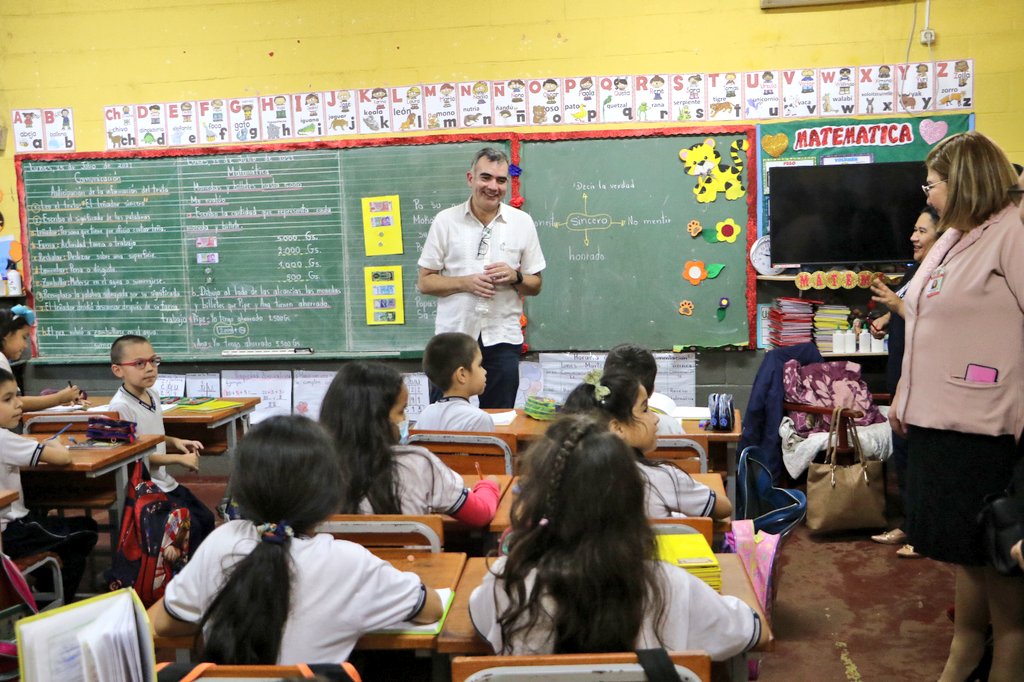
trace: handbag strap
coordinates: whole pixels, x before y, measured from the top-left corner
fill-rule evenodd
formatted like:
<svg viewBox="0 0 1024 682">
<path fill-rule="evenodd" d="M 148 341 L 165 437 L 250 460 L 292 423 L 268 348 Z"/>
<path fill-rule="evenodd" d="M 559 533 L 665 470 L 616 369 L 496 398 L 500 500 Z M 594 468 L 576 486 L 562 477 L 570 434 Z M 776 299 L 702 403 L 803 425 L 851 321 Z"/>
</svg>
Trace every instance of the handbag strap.
<svg viewBox="0 0 1024 682">
<path fill-rule="evenodd" d="M 667 652 L 663 647 L 648 649 L 637 649 L 635 652 L 649 682 L 682 682 L 681 678 L 675 668 Z"/>
<path fill-rule="evenodd" d="M 839 427 L 840 417 L 843 407 L 835 407 L 832 412 L 826 444 L 826 452 L 825 463 L 834 468 L 836 464 L 837 451 L 839 440 Z"/>
</svg>

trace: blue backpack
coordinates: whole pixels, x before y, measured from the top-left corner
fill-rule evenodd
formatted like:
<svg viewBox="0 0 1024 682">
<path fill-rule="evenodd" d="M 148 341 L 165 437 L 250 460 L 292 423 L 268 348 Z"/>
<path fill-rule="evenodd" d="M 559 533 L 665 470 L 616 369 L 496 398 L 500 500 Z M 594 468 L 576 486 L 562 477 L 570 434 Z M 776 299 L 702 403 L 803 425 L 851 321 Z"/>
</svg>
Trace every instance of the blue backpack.
<svg viewBox="0 0 1024 682">
<path fill-rule="evenodd" d="M 772 473 L 761 460 L 763 454 L 759 446 L 748 446 L 740 454 L 737 472 L 737 492 L 736 519 L 752 519 L 755 530 L 786 536 L 805 518 L 807 505 L 806 496 L 801 490 L 774 487 Z"/>
</svg>

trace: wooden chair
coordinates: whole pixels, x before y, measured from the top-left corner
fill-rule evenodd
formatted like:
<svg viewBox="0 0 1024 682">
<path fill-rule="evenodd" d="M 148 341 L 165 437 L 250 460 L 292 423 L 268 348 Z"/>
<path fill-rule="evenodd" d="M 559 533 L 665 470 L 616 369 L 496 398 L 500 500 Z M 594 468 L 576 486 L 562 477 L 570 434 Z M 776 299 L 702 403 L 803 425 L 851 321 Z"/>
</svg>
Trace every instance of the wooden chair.
<svg viewBox="0 0 1024 682">
<path fill-rule="evenodd" d="M 656 534 L 677 534 L 698 533 L 704 536 L 709 545 L 713 547 L 713 531 L 714 521 L 709 517 L 676 517 L 672 518 L 649 519 L 649 523 Z"/>
<path fill-rule="evenodd" d="M 441 553 L 444 542 L 443 517 L 439 515 L 333 515 L 317 527 L 317 531 L 329 533 L 335 537 L 357 543 L 369 548 L 403 548 L 412 551 L 428 551 L 432 553 Z"/>
<path fill-rule="evenodd" d="M 424 431 L 410 430 L 409 443 L 424 447 L 433 453 L 455 472 L 465 475 L 477 474 L 476 464 L 480 464 L 480 471 L 485 475 L 513 475 L 513 451 L 517 448 L 514 434 L 446 431 Z"/>
<path fill-rule="evenodd" d="M 62 563 L 59 556 L 52 552 L 43 552 L 24 556 L 12 561 L 24 576 L 39 570 L 46 570 L 50 571 L 53 587 L 51 592 L 40 592 L 33 589 L 33 595 L 37 602 L 48 601 L 49 603 L 44 610 L 60 607 L 64 604 L 65 597 L 62 579 Z"/>
<path fill-rule="evenodd" d="M 522 682 L 535 680 L 588 681 L 596 679 L 613 679 L 619 681 L 647 682 L 647 678 L 634 653 L 619 653 L 542 655 L 538 656 L 509 656 L 455 657 L 452 661 L 452 682 Z M 683 682 L 711 682 L 711 658 L 706 652 L 668 652 Z"/>
<path fill-rule="evenodd" d="M 700 434 L 689 435 L 683 436 L 658 436 L 656 450 L 648 456 L 652 459 L 665 460 L 670 462 L 687 473 L 708 473 L 708 436 Z"/>
<path fill-rule="evenodd" d="M 218 679 L 229 679 L 235 682 L 246 682 L 250 680 L 261 680 L 272 679 L 276 680 L 298 678 L 315 679 L 316 673 L 310 665 L 303 664 L 293 665 L 219 665 L 212 663 L 198 663 L 190 671 L 174 670 L 180 677 L 180 682 L 191 682 L 195 680 Z M 359 682 L 361 678 L 355 668 L 348 661 L 337 665 L 353 680 Z M 162 663 L 157 665 L 158 674 L 172 664 Z M 319 668 L 328 666 L 315 666 Z"/>
<path fill-rule="evenodd" d="M 848 438 L 850 422 L 865 416 L 862 411 L 850 408 L 845 408 L 840 411 L 836 452 L 838 462 L 848 464 L 854 461 L 854 449 Z M 784 402 L 784 410 L 788 413 L 792 411 L 831 417 L 836 407 L 828 406 L 818 406 L 800 403 Z M 888 393 L 871 393 L 872 399 L 877 403 L 887 403 L 892 399 Z"/>
</svg>

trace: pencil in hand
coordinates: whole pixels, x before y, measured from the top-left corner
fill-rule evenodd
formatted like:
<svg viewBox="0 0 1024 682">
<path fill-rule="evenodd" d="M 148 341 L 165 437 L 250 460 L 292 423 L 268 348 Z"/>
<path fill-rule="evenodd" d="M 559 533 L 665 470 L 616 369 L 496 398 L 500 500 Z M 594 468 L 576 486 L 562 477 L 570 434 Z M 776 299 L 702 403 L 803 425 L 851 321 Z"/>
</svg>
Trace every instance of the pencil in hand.
<svg viewBox="0 0 1024 682">
<path fill-rule="evenodd" d="M 482 474 L 482 470 L 479 461 L 474 461 L 475 470 L 476 470 L 479 480 L 483 480 L 484 479 L 484 475 Z"/>
</svg>

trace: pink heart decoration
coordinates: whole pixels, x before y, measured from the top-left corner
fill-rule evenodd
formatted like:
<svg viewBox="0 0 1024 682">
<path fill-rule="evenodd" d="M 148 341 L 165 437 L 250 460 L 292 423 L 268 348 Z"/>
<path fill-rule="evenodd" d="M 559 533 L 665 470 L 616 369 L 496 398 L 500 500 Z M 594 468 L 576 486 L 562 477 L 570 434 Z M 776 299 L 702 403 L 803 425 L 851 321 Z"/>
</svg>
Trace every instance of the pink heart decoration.
<svg viewBox="0 0 1024 682">
<path fill-rule="evenodd" d="M 943 121 L 934 121 L 930 119 L 923 119 L 919 125 L 919 130 L 922 137 L 928 144 L 933 144 L 944 138 L 948 131 L 948 124 Z"/>
</svg>

